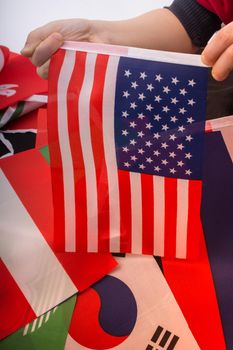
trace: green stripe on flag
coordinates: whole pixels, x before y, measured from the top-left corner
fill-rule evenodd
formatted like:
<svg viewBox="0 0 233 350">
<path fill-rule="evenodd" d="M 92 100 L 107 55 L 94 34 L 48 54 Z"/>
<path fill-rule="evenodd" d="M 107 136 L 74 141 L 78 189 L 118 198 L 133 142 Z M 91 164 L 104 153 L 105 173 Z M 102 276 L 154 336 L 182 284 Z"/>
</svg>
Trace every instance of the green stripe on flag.
<svg viewBox="0 0 233 350">
<path fill-rule="evenodd" d="M 22 113 L 24 109 L 25 103 L 25 101 L 20 101 L 17 103 L 17 107 L 10 119 L 11 121 L 14 120 L 19 117 Z"/>
<path fill-rule="evenodd" d="M 48 162 L 50 165 L 50 158 L 49 147 L 47 146 L 45 146 L 39 149 L 39 150 L 42 154 L 44 157 Z"/>
<path fill-rule="evenodd" d="M 31 323 L 20 329 L 16 332 L 2 340 L 0 344 L 0 350 L 50 350 L 54 349 L 58 350 L 62 350 L 64 349 L 70 323 L 76 300 L 76 296 L 73 296 L 66 301 L 61 304 L 38 318 Z"/>
<path fill-rule="evenodd" d="M 14 120 L 21 116 L 24 110 L 25 105 L 25 101 L 20 101 L 16 104 L 10 107 L 8 107 L 4 109 L 0 110 L 0 122 L 1 126 L 3 126 L 9 122 Z M 10 109 L 8 108 L 12 108 L 13 112 L 8 110 Z M 1 122 L 2 119 L 5 119 L 4 122 Z M 7 119 L 6 117 L 5 113 L 6 115 L 7 113 Z M 16 108 L 14 107 L 16 106 Z M 15 111 L 14 109 L 15 108 Z"/>
</svg>

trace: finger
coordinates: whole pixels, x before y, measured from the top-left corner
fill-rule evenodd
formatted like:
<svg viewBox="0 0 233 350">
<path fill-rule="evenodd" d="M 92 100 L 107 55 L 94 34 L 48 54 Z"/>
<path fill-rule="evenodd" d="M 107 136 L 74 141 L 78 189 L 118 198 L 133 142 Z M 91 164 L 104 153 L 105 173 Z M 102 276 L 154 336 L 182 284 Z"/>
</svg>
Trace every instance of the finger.
<svg viewBox="0 0 233 350">
<path fill-rule="evenodd" d="M 48 74 L 50 61 L 49 59 L 46 63 L 39 67 L 37 67 L 37 73 L 40 77 L 44 79 L 48 79 Z"/>
<path fill-rule="evenodd" d="M 31 57 L 35 50 L 38 45 L 50 35 L 53 33 L 58 31 L 59 29 L 56 21 L 47 24 L 32 31 L 28 36 L 24 47 L 21 51 L 22 54 L 27 57 Z"/>
<path fill-rule="evenodd" d="M 63 38 L 61 34 L 59 33 L 53 33 L 49 36 L 38 45 L 30 59 L 34 65 L 39 66 L 43 65 L 46 61 L 50 59 L 50 58 L 58 49 L 63 43 Z"/>
<path fill-rule="evenodd" d="M 221 81 L 227 78 L 230 72 L 232 71 L 233 67 L 233 44 L 229 46 L 219 58 L 214 65 L 212 70 L 212 74 L 215 79 L 219 81 Z"/>
<path fill-rule="evenodd" d="M 40 43 L 42 41 L 46 38 L 46 36 L 50 34 L 51 33 L 45 33 L 45 32 L 43 27 L 40 27 L 31 32 L 28 36 L 25 44 L 23 49 L 21 50 L 21 54 L 27 57 L 30 57 L 33 53 L 35 49 Z"/>
<path fill-rule="evenodd" d="M 218 59 L 225 50 L 232 44 L 233 44 L 233 22 L 222 28 L 219 32 L 216 33 L 207 45 L 202 54 L 202 60 L 204 64 L 208 65 L 213 66 Z"/>
</svg>

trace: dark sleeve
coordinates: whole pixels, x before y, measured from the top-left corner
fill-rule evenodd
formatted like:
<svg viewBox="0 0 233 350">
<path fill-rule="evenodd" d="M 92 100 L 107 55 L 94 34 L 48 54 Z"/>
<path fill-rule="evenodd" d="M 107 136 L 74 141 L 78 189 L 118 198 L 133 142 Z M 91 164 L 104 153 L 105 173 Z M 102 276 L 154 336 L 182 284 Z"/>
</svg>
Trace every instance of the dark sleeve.
<svg viewBox="0 0 233 350">
<path fill-rule="evenodd" d="M 218 16 L 213 13 L 209 11 L 199 4 L 194 0 L 174 0 L 172 4 L 168 7 L 165 7 L 168 9 L 176 16 L 184 27 L 191 39 L 193 44 L 198 47 L 202 47 L 206 45 L 208 41 L 214 33 L 221 28 L 221 21 Z"/>
</svg>

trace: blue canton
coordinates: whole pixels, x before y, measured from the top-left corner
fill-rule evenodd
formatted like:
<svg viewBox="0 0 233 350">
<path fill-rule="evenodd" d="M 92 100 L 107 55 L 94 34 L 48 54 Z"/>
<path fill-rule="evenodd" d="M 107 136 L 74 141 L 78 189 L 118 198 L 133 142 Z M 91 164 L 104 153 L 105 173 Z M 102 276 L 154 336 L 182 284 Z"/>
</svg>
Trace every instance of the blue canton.
<svg viewBox="0 0 233 350">
<path fill-rule="evenodd" d="M 188 179 L 200 179 L 202 172 L 202 162 L 205 120 L 207 81 L 207 69 L 203 67 L 198 67 L 128 58 L 121 58 L 119 63 L 116 86 L 115 111 L 115 140 L 118 169 L 142 173 Z"/>
</svg>

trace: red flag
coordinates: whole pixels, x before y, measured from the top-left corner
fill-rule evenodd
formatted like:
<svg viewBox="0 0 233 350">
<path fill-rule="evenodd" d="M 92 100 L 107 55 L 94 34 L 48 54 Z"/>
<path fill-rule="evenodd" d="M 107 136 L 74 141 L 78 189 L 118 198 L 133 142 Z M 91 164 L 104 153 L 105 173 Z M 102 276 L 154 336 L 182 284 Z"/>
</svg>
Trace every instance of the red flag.
<svg viewBox="0 0 233 350">
<path fill-rule="evenodd" d="M 3 69 L 8 59 L 9 55 L 9 49 L 7 47 L 3 46 L 0 45 L 0 72 Z"/>
<path fill-rule="evenodd" d="M 226 208 L 231 208 L 230 195 L 225 197 L 222 188 L 226 188 L 226 193 L 229 193 L 229 186 L 232 175 L 231 171 L 233 156 L 232 138 L 233 134 L 233 116 L 225 117 L 206 121 L 206 146 L 204 162 L 205 167 L 208 171 L 203 180 L 204 186 L 204 191 L 202 201 L 202 219 L 205 224 L 205 229 L 201 236 L 200 245 L 200 254 L 199 259 L 190 262 L 171 259 L 162 259 L 163 270 L 166 279 L 175 296 L 176 299 L 197 341 L 202 349 L 211 349 L 215 348 L 224 349 L 228 348 L 228 344 L 231 340 L 231 329 L 229 320 L 232 314 L 231 309 L 231 295 L 230 288 L 231 273 L 226 273 L 227 266 L 231 272 L 231 234 L 232 228 L 231 224 L 232 220 L 230 213 Z M 211 169 L 215 167 L 217 159 L 218 169 L 212 173 Z M 210 225 L 208 221 L 213 220 L 214 224 Z M 223 237 L 224 233 L 227 238 L 228 242 Z M 216 192 L 213 189 L 217 183 Z M 222 137 L 225 142 L 220 142 Z M 212 177 L 217 179 L 213 182 Z M 218 249 L 222 243 L 221 250 Z"/>
<path fill-rule="evenodd" d="M 0 75 L 0 109 L 4 109 L 35 94 L 46 93 L 47 91 L 47 81 L 41 78 L 37 75 L 35 66 L 31 63 L 29 59 L 24 57 L 21 55 L 11 52 L 7 61 Z"/>
<path fill-rule="evenodd" d="M 53 255 L 50 245 L 53 237 L 53 211 L 51 190 L 50 169 L 49 165 L 38 149 L 33 149 L 4 159 L 0 160 L 0 166 L 4 175 L 11 187 L 15 191 L 15 195 L 25 208 L 24 212 L 34 223 L 35 230 L 40 231 L 41 236 L 47 241 L 47 245 L 43 243 L 50 255 Z M 54 257 L 56 264 L 60 265 L 64 275 L 73 283 L 75 289 L 73 293 L 78 290 L 83 290 L 102 277 L 116 266 L 116 262 L 109 253 L 100 255 L 96 254 L 57 253 Z M 19 282 L 14 280 L 15 275 L 10 272 L 6 259 L 0 270 L 1 276 L 4 277 L 4 283 L 0 286 L 2 319 L 4 325 L 1 329 L 1 338 L 7 335 L 31 321 L 39 315 L 41 311 L 35 312 L 20 289 Z M 21 263 L 22 269 L 24 264 L 25 270 L 28 265 L 27 253 Z M 14 220 L 12 220 L 12 232 L 18 229 L 14 225 Z M 4 206 L 3 197 L 1 197 L 1 205 Z M 40 302 L 43 306 L 44 298 L 43 297 Z M 34 255 L 36 259 L 36 251 Z M 34 301 L 36 295 L 34 293 Z M 12 213 L 13 216 L 17 214 Z"/>
<path fill-rule="evenodd" d="M 0 128 L 1 128 L 10 121 L 14 120 L 18 117 L 37 109 L 47 103 L 47 95 L 41 95 L 41 93 L 47 93 L 47 81 L 42 79 L 37 75 L 35 66 L 31 63 L 29 59 L 15 53 L 9 51 L 9 49 L 0 46 L 0 124 Z M 4 64 L 4 69 L 2 69 Z"/>
<path fill-rule="evenodd" d="M 163 258 L 162 263 L 164 275 L 178 303 L 189 326 L 201 349 L 212 349 L 214 348 L 225 349 L 225 343 L 217 299 L 209 262 L 203 234 L 200 243 L 200 255 L 198 259 L 193 261 L 169 259 Z"/>
<path fill-rule="evenodd" d="M 78 52 L 70 50 L 60 50 L 53 58 L 50 71 L 49 128 L 49 140 L 50 144 L 56 233 L 55 239 L 55 249 L 63 251 L 103 251 L 142 253 L 185 258 L 197 255 L 201 230 L 200 213 L 201 181 L 186 179 L 194 170 L 186 169 L 186 178 L 175 178 L 175 173 L 185 164 L 181 159 L 173 166 L 168 167 L 168 172 L 174 175 L 172 178 L 153 175 L 149 173 L 136 173 L 134 169 L 130 172 L 118 166 L 118 149 L 122 148 L 127 154 L 129 146 L 115 147 L 118 124 L 114 122 L 114 114 L 118 113 L 119 119 L 127 118 L 130 111 L 135 109 L 139 99 L 145 99 L 145 93 L 138 91 L 136 103 L 131 102 L 128 107 L 128 111 L 118 111 L 118 102 L 115 102 L 119 55 L 131 57 L 138 55 L 138 51 L 133 49 L 95 45 L 91 46 L 79 43 L 77 47 Z M 163 99 L 172 89 L 178 91 L 179 98 L 188 92 L 189 97 L 183 101 L 188 107 L 179 107 L 176 111 L 181 114 L 186 113 L 185 119 L 190 125 L 198 114 L 204 112 L 204 98 L 197 103 L 192 97 L 193 86 L 197 83 L 194 79 L 186 79 L 189 87 L 179 89 L 171 87 L 179 84 L 181 78 L 173 77 L 170 81 L 170 88 L 162 85 Z M 171 158 L 176 157 L 176 153 L 172 151 L 162 158 L 160 166 L 156 162 L 156 156 L 163 152 L 162 148 L 170 147 L 167 142 L 161 142 L 159 151 L 154 148 L 154 156 L 146 158 L 145 163 L 139 163 L 138 167 L 143 170 L 146 164 L 153 162 L 155 171 L 159 172 L 165 163 L 171 162 Z M 132 80 L 132 90 L 123 91 L 123 97 L 127 99 L 129 95 L 147 75 L 146 70 L 147 60 L 144 64 L 142 73 L 137 82 Z M 145 130 L 155 126 L 149 119 L 143 130 L 136 132 L 136 136 L 129 140 L 130 144 L 138 142 Z M 161 98 L 155 90 L 153 97 L 153 104 L 147 103 L 144 108 L 149 114 Z M 169 138 L 172 143 L 177 137 L 171 129 L 167 134 L 154 132 L 155 137 Z M 152 144 L 146 140 L 144 149 L 140 146 L 130 158 L 135 160 Z M 139 52 L 141 58 L 158 59 L 157 53 L 144 50 Z M 193 137 L 187 134 L 185 147 L 180 141 L 175 145 L 176 149 L 188 147 Z M 184 127 L 180 123 L 184 118 L 180 116 L 179 127 L 175 127 L 178 133 L 183 133 Z M 164 118 L 170 107 L 164 105 L 161 114 Z M 175 123 L 178 118 L 168 115 L 169 123 Z M 123 128 L 121 135 L 123 139 L 130 132 Z M 148 82 L 145 88 L 153 91 L 155 87 Z M 130 122 L 128 130 L 133 129 L 138 122 Z M 123 167 L 129 167 L 131 162 L 124 160 Z M 179 103 L 172 94 L 171 103 Z M 126 78 L 132 74 L 129 70 L 125 70 Z M 186 151 L 184 158 L 189 158 L 191 153 Z M 158 83 L 163 77 L 155 74 Z M 204 87 L 199 96 L 205 97 Z M 164 130 L 169 126 L 165 123 L 161 126 Z M 195 103 L 198 104 L 199 110 L 194 109 Z M 140 112 L 137 118 L 145 118 Z M 158 101 L 154 102 L 154 94 Z M 156 118 L 163 118 L 156 114 Z"/>
</svg>

